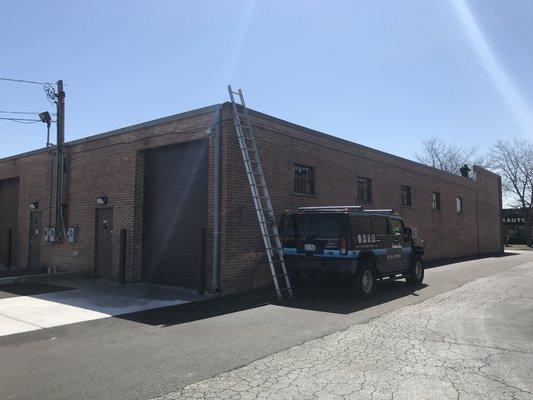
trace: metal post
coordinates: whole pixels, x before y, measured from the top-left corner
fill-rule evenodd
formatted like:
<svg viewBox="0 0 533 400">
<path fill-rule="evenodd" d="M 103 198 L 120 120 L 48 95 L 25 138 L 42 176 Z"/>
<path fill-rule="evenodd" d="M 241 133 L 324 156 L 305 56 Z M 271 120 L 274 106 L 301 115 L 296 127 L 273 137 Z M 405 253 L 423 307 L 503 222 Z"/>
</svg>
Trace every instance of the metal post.
<svg viewBox="0 0 533 400">
<path fill-rule="evenodd" d="M 64 174 L 64 153 L 63 155 L 64 137 L 65 109 L 65 101 L 64 103 L 65 94 L 63 90 L 63 81 L 59 80 L 57 83 L 56 103 L 57 115 L 56 119 L 57 129 L 57 142 L 56 146 L 57 158 L 56 194 L 55 221 L 56 235 L 60 237 L 64 230 L 63 221 L 63 196 Z"/>
<path fill-rule="evenodd" d="M 213 208 L 213 231 L 212 264 L 211 291 L 215 294 L 218 290 L 218 276 L 219 254 L 220 228 L 220 190 L 221 164 L 221 117 L 222 105 L 216 111 L 215 119 L 214 134 L 214 185 Z"/>
<path fill-rule="evenodd" d="M 122 284 L 126 282 L 126 238 L 127 230 L 125 229 L 121 229 L 120 232 L 120 244 L 119 242 L 120 249 L 119 272 L 119 283 L 121 283 Z"/>
<path fill-rule="evenodd" d="M 12 233 L 12 229 L 8 229 L 7 232 L 8 251 L 7 252 L 7 268 L 10 269 L 12 268 L 12 255 L 13 251 L 12 250 L 13 242 L 12 238 L 13 234 Z"/>
<path fill-rule="evenodd" d="M 200 247 L 201 245 L 200 252 L 200 272 L 199 293 L 204 296 L 206 289 L 207 276 L 206 253 L 206 228 L 200 228 Z"/>
</svg>

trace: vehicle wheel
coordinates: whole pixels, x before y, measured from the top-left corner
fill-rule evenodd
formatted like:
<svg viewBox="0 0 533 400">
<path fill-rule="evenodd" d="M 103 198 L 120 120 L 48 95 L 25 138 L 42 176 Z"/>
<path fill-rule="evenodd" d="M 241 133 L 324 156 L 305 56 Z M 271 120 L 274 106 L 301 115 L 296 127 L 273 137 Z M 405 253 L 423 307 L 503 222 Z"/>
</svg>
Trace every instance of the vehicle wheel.
<svg viewBox="0 0 533 400">
<path fill-rule="evenodd" d="M 376 283 L 376 271 L 373 264 L 367 261 L 360 264 L 353 279 L 352 294 L 361 299 L 369 299 L 374 295 Z"/>
<path fill-rule="evenodd" d="M 415 257 L 412 263 L 408 274 L 406 277 L 406 282 L 410 285 L 414 286 L 418 286 L 422 284 L 424 277 L 424 268 L 421 257 Z"/>
</svg>

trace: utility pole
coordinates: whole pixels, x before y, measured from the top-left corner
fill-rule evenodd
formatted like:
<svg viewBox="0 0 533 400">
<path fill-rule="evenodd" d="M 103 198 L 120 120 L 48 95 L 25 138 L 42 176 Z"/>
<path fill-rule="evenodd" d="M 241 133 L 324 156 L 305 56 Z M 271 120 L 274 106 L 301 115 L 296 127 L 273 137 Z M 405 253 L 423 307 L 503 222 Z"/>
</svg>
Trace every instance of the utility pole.
<svg viewBox="0 0 533 400">
<path fill-rule="evenodd" d="M 64 155 L 63 151 L 64 143 L 65 105 L 65 93 L 63 89 L 63 81 L 59 80 L 57 83 L 56 104 L 56 111 L 57 115 L 56 119 L 57 127 L 56 153 L 57 157 L 56 159 L 57 165 L 56 188 L 55 220 L 56 235 L 59 237 L 63 237 L 65 232 L 63 211 L 64 179 Z"/>
</svg>

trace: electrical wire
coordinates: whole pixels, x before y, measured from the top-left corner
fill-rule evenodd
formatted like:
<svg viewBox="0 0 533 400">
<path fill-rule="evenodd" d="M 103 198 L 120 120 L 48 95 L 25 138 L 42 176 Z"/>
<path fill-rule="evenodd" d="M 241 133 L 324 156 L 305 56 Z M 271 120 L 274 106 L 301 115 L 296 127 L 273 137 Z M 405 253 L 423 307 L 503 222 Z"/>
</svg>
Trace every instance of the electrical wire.
<svg viewBox="0 0 533 400">
<path fill-rule="evenodd" d="M 0 110 L 0 113 L 5 114 L 24 114 L 33 115 L 37 115 L 40 113 L 38 112 L 20 111 L 8 111 Z"/>
<path fill-rule="evenodd" d="M 54 88 L 52 83 L 48 82 L 43 82 L 27 80 L 7 78 L 3 77 L 0 77 L 0 80 L 4 81 L 21 83 L 25 83 L 41 85 L 43 88 L 47 97 L 48 101 L 53 105 L 57 96 L 57 95 Z"/>
<path fill-rule="evenodd" d="M 26 80 L 16 79 L 0 77 L 0 80 L 4 81 L 8 81 L 22 83 L 26 83 L 42 85 L 49 85 L 52 83 L 48 82 L 42 82 Z"/>
<path fill-rule="evenodd" d="M 0 117 L 0 120 L 7 120 L 20 123 L 32 123 L 41 122 L 41 120 L 39 119 L 18 118 L 12 118 L 4 117 Z"/>
</svg>

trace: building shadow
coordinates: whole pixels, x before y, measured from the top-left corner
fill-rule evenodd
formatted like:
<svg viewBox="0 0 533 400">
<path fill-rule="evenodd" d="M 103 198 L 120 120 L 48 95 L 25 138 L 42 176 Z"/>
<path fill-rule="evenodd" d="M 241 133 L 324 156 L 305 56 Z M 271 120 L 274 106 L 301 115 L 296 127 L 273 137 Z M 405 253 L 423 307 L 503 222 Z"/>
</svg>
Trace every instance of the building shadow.
<svg viewBox="0 0 533 400">
<path fill-rule="evenodd" d="M 447 266 L 462 262 L 478 260 L 492 258 L 500 258 L 517 256 L 522 254 L 506 250 L 505 252 L 502 252 L 486 254 L 467 256 L 462 257 L 446 258 L 433 261 L 425 262 L 424 265 L 425 269 L 446 266 Z"/>
<path fill-rule="evenodd" d="M 0 287 L 0 299 L 22 296 L 32 296 L 44 294 L 49 293 L 53 293 L 66 291 L 73 290 L 74 288 L 63 286 L 46 283 L 14 283 L 16 284 L 2 285 Z"/>
<path fill-rule="evenodd" d="M 269 288 L 215 298 L 207 300 L 120 315 L 114 317 L 139 323 L 157 326 L 171 326 L 233 313 L 268 305 L 291 308 L 341 314 L 348 314 L 410 295 L 418 296 L 417 291 L 423 290 L 428 286 L 424 284 L 418 287 L 409 286 L 403 281 L 386 281 L 378 283 L 374 297 L 369 300 L 361 300 L 355 299 L 345 290 L 344 286 L 330 282 L 319 285 L 312 285 L 304 289 L 295 290 L 295 295 L 293 299 L 285 301 L 277 301 L 273 288 Z"/>
</svg>

